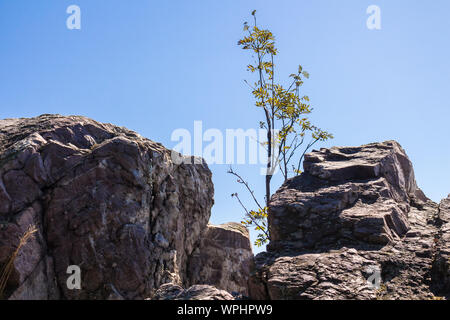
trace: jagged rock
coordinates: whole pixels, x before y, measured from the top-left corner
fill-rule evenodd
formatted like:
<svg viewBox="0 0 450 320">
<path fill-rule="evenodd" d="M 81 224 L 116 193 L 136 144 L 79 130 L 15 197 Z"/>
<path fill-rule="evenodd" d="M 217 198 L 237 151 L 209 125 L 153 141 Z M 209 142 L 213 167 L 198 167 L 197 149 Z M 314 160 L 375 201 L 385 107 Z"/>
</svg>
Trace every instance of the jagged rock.
<svg viewBox="0 0 450 320">
<path fill-rule="evenodd" d="M 450 291 L 450 194 L 446 199 L 442 200 L 438 208 L 437 223 L 440 228 L 437 235 L 435 235 L 435 242 L 433 273 L 435 280 L 433 289 L 441 295 L 449 295 Z"/>
<path fill-rule="evenodd" d="M 439 294 L 448 296 L 449 291 L 436 285 L 446 277 L 448 285 L 448 263 L 445 238 L 449 233 L 445 223 L 447 202 L 443 201 L 439 215 L 437 205 L 428 199 L 417 186 L 411 163 L 400 145 L 393 141 L 355 147 L 331 148 L 312 152 L 305 157 L 304 172 L 301 176 L 288 180 L 272 198 L 269 210 L 269 225 L 271 240 L 266 253 L 259 254 L 256 258 L 256 268 L 250 283 L 251 298 L 264 299 L 427 299 Z M 375 278 L 381 278 L 381 284 L 376 283 Z M 367 280 L 374 280 L 371 286 Z"/>
<path fill-rule="evenodd" d="M 253 261 L 253 255 L 248 231 L 245 227 L 238 223 L 228 223 L 216 226 L 210 225 L 202 238 L 198 248 L 195 250 L 190 259 L 188 269 L 188 283 L 192 285 L 197 284 L 208 284 L 229 292 L 234 292 L 242 294 L 244 296 L 248 296 L 248 283 L 250 271 Z"/>
<path fill-rule="evenodd" d="M 410 198 L 421 202 L 427 200 L 416 184 L 411 164 L 401 147 L 395 142 L 388 142 L 381 144 L 374 144 L 361 147 L 324 149 L 306 155 L 304 162 L 305 173 L 299 178 L 288 180 L 272 198 L 270 212 L 271 247 L 276 247 L 280 241 L 285 245 L 288 241 L 297 248 L 311 249 L 323 244 L 327 247 L 331 244 L 343 245 L 347 238 L 352 245 L 357 239 L 362 242 L 383 245 L 404 235 L 410 226 L 407 217 L 410 206 Z"/>
<path fill-rule="evenodd" d="M 155 293 L 151 300 L 234 300 L 234 297 L 229 293 L 223 290 L 220 290 L 212 286 L 208 285 L 194 285 L 187 289 L 183 289 L 181 286 L 171 283 L 162 285 Z"/>
<path fill-rule="evenodd" d="M 36 236 L 22 249 L 16 261 L 4 295 L 13 299 L 138 299 L 147 297 L 162 284 L 173 281 L 182 284 L 186 279 L 187 262 L 208 222 L 213 201 L 213 188 L 210 171 L 205 163 L 176 165 L 171 159 L 171 151 L 129 130 L 109 124 L 103 124 L 83 117 L 71 116 L 45 115 L 30 119 L 12 119 L 0 120 L 0 267 L 5 265 L 18 242 L 19 237 L 33 223 L 39 228 Z M 66 283 L 69 276 L 66 272 L 69 265 L 78 265 L 81 269 L 81 290 L 68 290 Z"/>
</svg>

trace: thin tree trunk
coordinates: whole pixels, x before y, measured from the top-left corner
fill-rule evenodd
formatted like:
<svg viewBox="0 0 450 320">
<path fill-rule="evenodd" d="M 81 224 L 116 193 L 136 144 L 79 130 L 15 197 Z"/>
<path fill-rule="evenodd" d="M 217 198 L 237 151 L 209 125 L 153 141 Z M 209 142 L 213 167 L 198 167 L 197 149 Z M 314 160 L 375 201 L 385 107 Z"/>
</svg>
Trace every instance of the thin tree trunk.
<svg viewBox="0 0 450 320">
<path fill-rule="evenodd" d="M 272 131 L 270 127 L 267 133 L 268 145 L 268 158 L 266 177 L 266 182 L 265 180 L 266 186 L 266 206 L 268 207 L 270 199 L 271 194 L 270 185 L 272 176 L 271 173 L 272 167 L 271 169 L 272 163 L 271 159 L 272 155 Z"/>
<path fill-rule="evenodd" d="M 266 176 L 266 205 L 268 208 L 270 199 L 271 194 L 270 189 L 270 185 L 272 176 L 268 174 Z"/>
</svg>

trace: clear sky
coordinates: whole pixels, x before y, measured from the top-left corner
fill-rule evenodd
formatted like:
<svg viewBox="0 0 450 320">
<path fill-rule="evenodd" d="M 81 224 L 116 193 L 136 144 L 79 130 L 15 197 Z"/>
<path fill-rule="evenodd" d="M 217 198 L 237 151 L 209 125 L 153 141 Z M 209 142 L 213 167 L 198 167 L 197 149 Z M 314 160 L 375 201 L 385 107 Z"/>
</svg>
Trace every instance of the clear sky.
<svg viewBox="0 0 450 320">
<path fill-rule="evenodd" d="M 170 134 L 179 127 L 192 131 L 195 119 L 203 121 L 203 129 L 257 128 L 262 114 L 254 107 L 251 95 L 243 80 L 252 79 L 245 66 L 250 62 L 248 53 L 237 47 L 237 42 L 243 34 L 242 23 L 251 19 L 250 12 L 256 8 L 260 25 L 271 29 L 277 38 L 279 53 L 277 58 L 278 74 L 288 76 L 301 64 L 312 75 L 302 90 L 309 96 L 314 107 L 313 122 L 335 134 L 335 139 L 320 146 L 355 145 L 394 139 L 401 143 L 414 164 L 418 184 L 431 199 L 438 201 L 450 192 L 449 104 L 450 78 L 450 2 L 446 0 L 388 0 L 230 1 L 196 0 L 187 1 L 119 0 L 0 0 L 0 118 L 37 116 L 44 113 L 75 114 L 127 127 L 170 148 L 175 146 Z M 234 192 L 245 193 L 227 173 L 227 165 L 211 165 L 215 187 L 215 202 L 211 222 L 240 221 L 243 213 L 239 206 L 229 195 Z M 259 175 L 259 165 L 237 165 L 233 168 L 245 175 L 262 198 L 264 186 L 263 177 Z M 67 7 L 74 4 L 81 8 L 81 30 L 67 30 Z M 381 8 L 381 30 L 368 30 L 366 8 L 373 4 Z M 281 182 L 275 179 L 274 188 Z"/>
</svg>

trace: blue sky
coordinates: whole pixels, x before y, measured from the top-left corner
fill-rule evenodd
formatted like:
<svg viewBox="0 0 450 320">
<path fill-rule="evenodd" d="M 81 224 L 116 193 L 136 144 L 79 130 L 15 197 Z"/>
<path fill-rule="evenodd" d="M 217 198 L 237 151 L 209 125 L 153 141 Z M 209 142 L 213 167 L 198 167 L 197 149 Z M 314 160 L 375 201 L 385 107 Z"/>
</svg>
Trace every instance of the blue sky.
<svg viewBox="0 0 450 320">
<path fill-rule="evenodd" d="M 280 53 L 277 58 L 278 74 L 288 76 L 301 64 L 312 76 L 302 89 L 310 98 L 315 109 L 311 120 L 335 134 L 335 139 L 320 146 L 353 145 L 395 139 L 401 143 L 414 164 L 418 184 L 431 199 L 438 201 L 450 192 L 449 104 L 448 97 L 450 86 L 450 18 L 450 4 L 447 0 L 419 1 L 344 0 L 286 1 L 228 1 L 70 0 L 0 0 L 0 118 L 37 116 L 44 113 L 75 114 L 127 127 L 170 148 L 177 144 L 169 139 L 176 128 L 185 128 L 192 131 L 194 120 L 202 120 L 204 129 L 257 128 L 262 113 L 253 106 L 252 96 L 243 81 L 252 77 L 245 71 L 250 57 L 235 44 L 243 34 L 242 23 L 251 19 L 250 12 L 256 8 L 260 25 L 273 30 Z M 212 165 L 216 204 L 213 209 L 211 221 L 217 223 L 240 220 L 243 213 L 239 206 L 229 195 L 234 192 L 245 193 L 227 173 L 227 165 Z M 258 166 L 238 165 L 234 169 L 245 175 L 262 199 L 264 184 Z M 66 8 L 73 3 L 81 8 L 82 30 L 67 30 L 66 25 Z M 382 30 L 368 30 L 366 26 L 366 8 L 373 3 L 381 8 Z M 277 188 L 281 180 L 275 179 L 273 189 Z"/>
</svg>

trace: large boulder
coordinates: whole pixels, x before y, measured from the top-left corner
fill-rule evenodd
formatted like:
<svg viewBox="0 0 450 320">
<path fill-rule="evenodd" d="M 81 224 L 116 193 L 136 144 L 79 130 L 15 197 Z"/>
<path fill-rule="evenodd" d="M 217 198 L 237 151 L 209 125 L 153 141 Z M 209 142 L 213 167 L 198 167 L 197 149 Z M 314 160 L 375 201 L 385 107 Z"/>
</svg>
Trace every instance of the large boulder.
<svg viewBox="0 0 450 320">
<path fill-rule="evenodd" d="M 18 243 L 20 236 L 33 224 L 39 231 L 20 251 L 14 262 L 4 296 L 13 299 L 138 299 L 148 297 L 162 284 L 169 282 L 183 284 L 186 280 L 188 258 L 196 247 L 207 225 L 213 200 L 213 186 L 209 169 L 201 159 L 194 164 L 177 164 L 172 161 L 170 150 L 127 129 L 77 116 L 44 115 L 31 119 L 12 119 L 0 120 L 0 267 L 5 266 Z M 67 270 L 72 264 L 81 267 L 81 290 L 69 290 L 67 284 Z"/>
<path fill-rule="evenodd" d="M 450 194 L 446 199 L 442 200 L 439 206 L 437 214 L 437 224 L 439 227 L 439 231 L 435 238 L 434 255 L 435 253 L 433 268 L 432 272 L 435 279 L 433 289 L 441 295 L 449 295 L 450 291 Z"/>
<path fill-rule="evenodd" d="M 270 224 L 271 242 L 270 247 L 275 248 L 279 242 L 285 247 L 289 241 L 292 246 L 303 249 L 315 249 L 324 244 L 327 249 L 330 245 L 341 246 L 347 243 L 354 245 L 359 242 L 383 245 L 404 235 L 409 228 L 408 214 L 412 202 L 428 201 L 416 184 L 412 166 L 406 154 L 396 142 L 390 141 L 384 143 L 355 147 L 323 149 L 306 155 L 304 162 L 304 172 L 300 177 L 288 180 L 272 198 L 270 209 Z"/>
<path fill-rule="evenodd" d="M 313 152 L 305 156 L 304 173 L 286 182 L 271 199 L 269 210 L 269 227 L 271 238 L 268 251 L 256 256 L 256 268 L 251 280 L 250 293 L 253 298 L 266 299 L 425 299 L 440 295 L 448 295 L 449 291 L 437 286 L 442 275 L 446 273 L 448 282 L 448 259 L 444 260 L 447 249 L 444 238 L 450 234 L 447 228 L 445 209 L 439 210 L 438 205 L 429 200 L 417 186 L 412 165 L 403 149 L 395 140 L 356 147 L 336 147 Z M 447 205 L 444 200 L 441 209 Z"/>
<path fill-rule="evenodd" d="M 153 296 L 151 300 L 236 300 L 228 291 L 222 290 L 210 285 L 194 285 L 188 288 L 189 289 L 184 289 L 180 286 L 172 283 L 168 283 L 161 286 L 156 292 Z"/>
<path fill-rule="evenodd" d="M 198 246 L 191 256 L 188 267 L 188 283 L 193 285 L 196 284 L 202 284 L 211 285 L 226 291 L 238 293 L 244 296 L 248 296 L 248 284 L 250 272 L 253 265 L 253 255 L 248 231 L 245 227 L 238 223 L 229 223 L 216 226 L 214 225 L 209 225 Z"/>
</svg>

